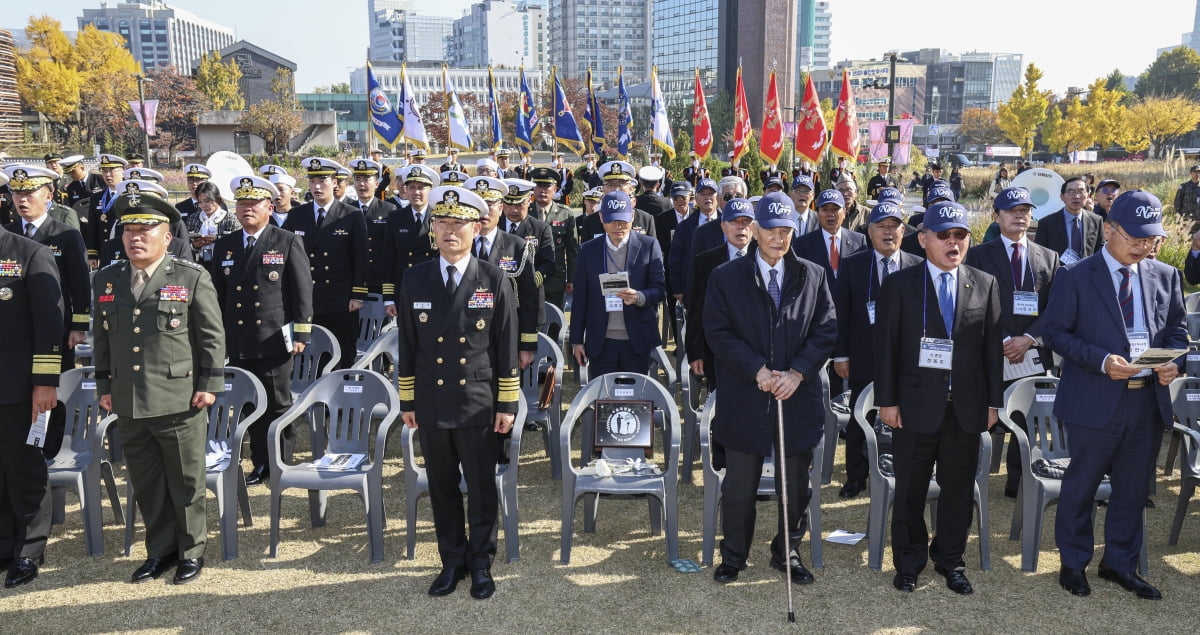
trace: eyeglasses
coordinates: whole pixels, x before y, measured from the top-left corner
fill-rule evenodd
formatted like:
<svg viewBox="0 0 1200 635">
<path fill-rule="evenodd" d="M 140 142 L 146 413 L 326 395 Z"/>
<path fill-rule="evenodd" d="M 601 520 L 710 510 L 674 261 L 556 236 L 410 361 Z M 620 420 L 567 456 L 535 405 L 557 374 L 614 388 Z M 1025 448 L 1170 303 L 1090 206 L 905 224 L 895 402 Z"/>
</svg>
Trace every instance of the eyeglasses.
<svg viewBox="0 0 1200 635">
<path fill-rule="evenodd" d="M 735 198 L 735 194 L 731 193 L 726 193 L 722 195 L 722 200 L 726 202 L 727 202 Z"/>
<path fill-rule="evenodd" d="M 1086 189 L 1082 189 L 1070 188 L 1065 190 L 1065 194 L 1070 195 L 1086 195 L 1089 191 Z"/>
<path fill-rule="evenodd" d="M 934 233 L 938 240 L 945 241 L 950 240 L 951 238 L 961 241 L 966 240 L 970 235 L 970 231 L 959 228 L 958 229 L 946 230 Z"/>
<path fill-rule="evenodd" d="M 1126 233 L 1121 226 L 1114 223 L 1114 227 L 1116 227 L 1117 231 L 1127 243 L 1134 246 L 1144 248 L 1151 248 L 1158 239 L 1158 237 L 1133 238 Z"/>
<path fill-rule="evenodd" d="M 1106 186 L 1099 188 L 1099 192 L 1106 194 L 1114 194 L 1119 191 L 1119 187 L 1111 186 Z"/>
</svg>

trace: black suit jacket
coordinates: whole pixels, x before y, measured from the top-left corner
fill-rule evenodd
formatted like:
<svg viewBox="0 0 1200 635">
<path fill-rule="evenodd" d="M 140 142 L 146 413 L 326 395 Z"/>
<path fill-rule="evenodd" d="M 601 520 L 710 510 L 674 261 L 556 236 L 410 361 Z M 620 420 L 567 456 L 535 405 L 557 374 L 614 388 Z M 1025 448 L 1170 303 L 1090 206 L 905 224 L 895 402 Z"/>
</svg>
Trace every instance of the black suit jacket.
<svg viewBox="0 0 1200 635">
<path fill-rule="evenodd" d="M 557 254 L 555 253 L 553 232 L 546 222 L 532 216 L 527 216 L 517 225 L 516 232 L 510 232 L 533 245 L 536 256 L 533 264 L 535 272 L 535 281 L 540 289 L 546 277 L 552 276 L 555 272 Z M 499 230 L 504 231 L 509 230 L 510 222 L 505 218 L 500 221 Z M 544 301 L 544 289 L 542 293 Z"/>
<path fill-rule="evenodd" d="M 278 356 L 289 353 L 282 330 L 285 325 L 293 324 L 293 340 L 307 343 L 311 330 L 313 284 L 309 261 L 301 238 L 285 230 L 267 225 L 249 253 L 245 248 L 245 231 L 239 231 L 219 238 L 215 244 L 212 277 L 222 312 L 226 338 L 226 352 L 231 359 L 255 359 Z"/>
<path fill-rule="evenodd" d="M 836 281 L 837 276 L 830 265 L 825 235 L 823 231 L 816 230 L 793 238 L 793 250 L 798 257 L 808 260 L 823 267 L 826 272 L 826 278 L 831 284 Z M 849 256 L 868 248 L 866 237 L 843 226 L 841 233 L 841 241 L 839 255 L 839 272 L 841 267 L 841 263 Z"/>
<path fill-rule="evenodd" d="M 318 315 L 345 312 L 350 299 L 366 301 L 368 272 L 367 228 L 361 211 L 336 199 L 328 207 L 324 223 L 318 228 L 316 224 L 315 203 L 309 202 L 292 209 L 283 229 L 292 232 L 303 239 L 313 273 L 313 312 Z"/>
<path fill-rule="evenodd" d="M 180 213 L 181 217 L 185 220 L 191 215 L 200 211 L 191 198 L 190 197 L 176 204 L 175 207 Z"/>
<path fill-rule="evenodd" d="M 1052 250 L 1061 255 L 1069 248 L 1069 238 L 1064 217 L 1067 213 L 1065 209 L 1044 217 L 1039 221 L 1035 238 L 1035 242 Z M 1081 258 L 1089 256 L 1096 252 L 1103 243 L 1102 228 L 1103 220 L 1095 213 L 1085 210 L 1081 210 L 1082 225 L 1081 229 L 1084 246 L 1084 253 L 1077 255 Z"/>
<path fill-rule="evenodd" d="M 669 199 L 661 195 L 651 192 L 644 192 L 636 197 L 635 202 L 635 208 L 643 210 L 653 216 L 657 219 L 660 215 L 667 211 L 673 210 L 673 207 Z"/>
<path fill-rule="evenodd" d="M 7 296 L 0 304 L 0 323 L 4 324 L 5 337 L 0 339 L 0 398 L 0 404 L 30 404 L 32 386 L 57 386 L 61 370 L 64 320 L 61 288 L 57 268 L 50 250 L 34 240 L 0 229 L 0 281 L 0 294 Z M 22 420 L 5 422 L 5 426 L 29 426 Z M 8 432 L 7 438 L 15 438 L 18 433 Z"/>
<path fill-rule="evenodd" d="M 1061 265 L 1058 253 L 1028 240 L 1028 247 L 1020 290 L 1038 292 L 1038 316 L 1027 316 L 1013 315 L 1013 296 L 1016 289 L 1011 270 L 1010 255 L 1001 238 L 970 247 L 965 263 L 994 276 L 997 282 L 1001 307 L 1001 325 L 1002 337 L 1028 334 L 1036 338 L 1042 337 L 1042 325 L 1054 277 Z M 1049 359 L 1043 358 L 1044 364 L 1048 366 Z"/>
<path fill-rule="evenodd" d="M 1187 283 L 1191 285 L 1195 285 L 1200 284 L 1200 257 L 1193 256 L 1189 248 L 1189 252 L 1185 260 L 1183 271 L 1184 277 Z"/>
<path fill-rule="evenodd" d="M 685 348 L 689 361 L 704 360 L 705 377 L 715 378 L 715 364 L 713 354 L 706 341 L 703 317 L 706 294 L 710 277 L 715 269 L 729 262 L 728 245 L 723 244 L 718 247 L 706 251 L 698 255 L 694 261 L 692 279 L 697 293 L 688 294 L 686 306 L 688 315 L 697 316 L 688 325 L 685 335 Z M 754 245 L 753 241 L 746 247 L 746 253 L 751 253 Z"/>
<path fill-rule="evenodd" d="M 539 325 L 545 321 L 545 308 L 542 291 L 536 283 L 534 263 L 536 255 L 532 245 L 518 236 L 498 229 L 489 250 L 486 262 L 496 266 L 504 272 L 512 284 L 516 307 L 516 315 L 519 334 L 519 350 L 536 352 L 538 343 L 537 333 Z"/>
<path fill-rule="evenodd" d="M 368 289 L 370 293 L 381 293 L 385 270 L 389 267 L 389 263 L 385 258 L 385 250 L 383 246 L 387 236 L 387 224 L 389 216 L 398 208 L 390 202 L 373 198 L 364 211 L 364 218 L 367 228 L 368 258 Z"/>
<path fill-rule="evenodd" d="M 31 239 L 49 248 L 58 269 L 64 308 L 64 326 L 66 330 L 89 331 L 91 292 L 89 269 L 83 238 L 79 231 L 53 218 L 47 217 Z M 4 227 L 10 232 L 23 235 L 22 221 L 16 221 Z M 73 368 L 73 358 L 68 353 L 63 360 L 70 361 Z"/>
<path fill-rule="evenodd" d="M 430 233 L 431 217 L 427 208 L 421 223 L 417 223 L 410 204 L 397 209 L 390 214 L 385 225 L 386 234 L 383 244 L 383 262 L 385 263 L 381 288 L 386 299 L 396 300 L 398 290 L 406 271 L 415 265 L 437 257 L 438 252 L 433 245 Z"/>
<path fill-rule="evenodd" d="M 899 406 L 903 428 L 930 435 L 941 427 L 952 385 L 953 405 L 958 423 L 968 434 L 986 431 L 987 407 L 1003 407 L 1000 303 L 996 280 L 989 274 L 965 265 L 958 268 L 953 336 L 947 335 L 941 316 L 936 288 L 939 282 L 931 278 L 925 262 L 893 273 L 882 287 L 876 307 L 875 349 L 878 361 L 875 382 L 875 402 L 880 407 Z M 954 344 L 950 371 L 919 366 L 920 346 L 922 336 L 931 338 L 952 339 Z"/>
<path fill-rule="evenodd" d="M 685 301 L 694 294 L 703 292 L 704 287 L 697 285 L 693 277 L 695 270 L 690 264 L 695 262 L 699 255 L 717 247 L 725 245 L 725 239 L 721 222 L 708 222 L 695 229 L 685 254 L 684 287 Z"/>
<path fill-rule="evenodd" d="M 842 260 L 837 281 L 833 286 L 833 298 L 837 312 L 838 335 L 833 358 L 849 358 L 850 379 L 857 382 L 869 383 L 875 379 L 875 362 L 874 325 L 870 324 L 867 306 L 868 301 L 878 303 L 880 286 L 878 280 L 880 272 L 877 253 L 872 249 L 860 251 Z M 919 257 L 898 250 L 893 256 L 892 273 L 923 262 Z"/>
</svg>

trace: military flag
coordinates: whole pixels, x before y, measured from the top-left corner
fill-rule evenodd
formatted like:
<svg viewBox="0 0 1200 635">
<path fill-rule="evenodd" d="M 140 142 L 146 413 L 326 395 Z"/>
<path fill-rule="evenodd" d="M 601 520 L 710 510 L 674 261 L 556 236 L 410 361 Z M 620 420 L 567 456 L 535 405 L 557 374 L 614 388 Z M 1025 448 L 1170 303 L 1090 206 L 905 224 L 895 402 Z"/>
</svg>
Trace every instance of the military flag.
<svg viewBox="0 0 1200 635">
<path fill-rule="evenodd" d="M 779 101 L 776 75 L 776 71 L 773 67 L 769 75 L 766 99 L 764 106 L 763 124 L 759 149 L 760 156 L 769 164 L 777 165 L 783 152 L 784 140 L 784 134 L 781 109 Z"/>
<path fill-rule="evenodd" d="M 585 152 L 585 146 L 576 121 L 556 72 L 556 68 L 552 68 L 551 75 L 553 80 L 554 96 L 553 112 L 554 116 L 554 135 L 555 141 L 580 156 Z"/>
<path fill-rule="evenodd" d="M 700 160 L 706 159 L 712 151 L 713 137 L 711 123 L 698 67 L 695 72 L 695 92 L 693 114 L 693 151 Z"/>
<path fill-rule="evenodd" d="M 736 79 L 734 113 L 733 150 L 732 162 L 737 162 L 745 152 L 753 134 L 742 76 L 742 70 L 739 64 Z"/>
<path fill-rule="evenodd" d="M 501 129 L 501 119 L 498 110 L 498 106 L 495 94 L 495 81 L 493 71 L 491 66 L 489 66 L 488 85 L 488 105 L 491 122 L 491 132 L 492 140 L 491 147 L 493 150 L 501 147 L 503 140 Z"/>
<path fill-rule="evenodd" d="M 623 67 L 618 67 L 618 112 L 617 116 L 618 124 L 617 157 L 621 160 L 628 160 L 629 150 L 633 135 L 632 114 L 630 100 L 623 79 Z"/>
<path fill-rule="evenodd" d="M 592 130 L 591 144 L 593 152 L 599 156 L 604 156 L 605 137 L 600 102 L 596 96 L 592 82 L 592 72 L 590 67 L 587 72 L 587 105 L 584 115 L 585 119 L 590 123 Z"/>
<path fill-rule="evenodd" d="M 537 113 L 533 95 L 526 80 L 523 65 L 520 69 L 520 103 L 516 113 L 516 143 L 522 155 L 528 155 L 532 152 L 534 140 L 540 128 L 540 118 Z"/>
<path fill-rule="evenodd" d="M 856 112 L 847 71 L 843 69 L 842 83 L 831 145 L 832 152 L 847 158 L 852 162 L 856 162 L 860 141 Z"/>
<path fill-rule="evenodd" d="M 666 106 L 657 78 L 657 65 L 652 67 L 651 78 L 651 118 L 650 122 L 652 143 L 659 148 L 670 160 L 675 157 L 674 139 L 670 128 Z"/>
<path fill-rule="evenodd" d="M 391 101 L 376 79 L 368 61 L 367 70 L 369 110 L 374 135 L 386 146 L 392 148 L 401 136 L 401 121 Z"/>
<path fill-rule="evenodd" d="M 827 130 L 820 103 L 811 75 L 807 75 L 803 100 L 801 105 L 800 118 L 796 127 L 795 149 L 798 154 L 813 163 L 819 162 L 827 142 Z"/>
<path fill-rule="evenodd" d="M 400 112 L 400 119 L 402 126 L 401 140 L 427 151 L 429 150 L 429 143 L 420 112 L 415 100 L 415 92 L 412 88 L 407 77 L 406 65 L 402 65 L 401 74 Z"/>
<path fill-rule="evenodd" d="M 465 151 L 469 151 L 473 148 L 468 122 L 452 82 L 448 76 L 448 66 L 443 64 L 443 84 L 446 103 L 448 142 L 449 146 Z"/>
</svg>

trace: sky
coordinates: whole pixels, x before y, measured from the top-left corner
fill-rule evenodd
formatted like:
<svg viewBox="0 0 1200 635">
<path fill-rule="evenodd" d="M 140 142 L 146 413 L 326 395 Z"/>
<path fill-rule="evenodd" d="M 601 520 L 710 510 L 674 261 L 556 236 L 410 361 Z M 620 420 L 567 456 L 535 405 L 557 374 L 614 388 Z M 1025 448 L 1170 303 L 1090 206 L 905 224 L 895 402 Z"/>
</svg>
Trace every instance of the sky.
<svg viewBox="0 0 1200 635">
<path fill-rule="evenodd" d="M 893 0 L 832 0 L 832 60 L 880 58 L 885 51 L 941 48 L 953 53 L 971 52 L 1022 53 L 1026 64 L 1034 63 L 1045 72 L 1040 85 L 1063 95 L 1068 87 L 1083 87 L 1116 69 L 1136 77 L 1152 63 L 1159 48 L 1180 45 L 1182 35 L 1190 30 L 1196 13 L 1196 0 L 1142 0 L 1154 10 L 1137 10 L 1128 1 L 1098 0 L 1084 4 L 1051 0 L 1004 0 L 995 3 L 976 0 L 946 4 L 943 10 L 916 9 L 924 3 L 898 3 Z M 167 3 L 209 20 L 234 27 L 238 36 L 298 64 L 297 89 L 309 93 L 314 87 L 349 81 L 349 70 L 363 65 L 368 44 L 366 0 L 287 0 L 272 4 L 239 0 L 174 0 Z M 75 30 L 83 8 L 98 8 L 101 0 L 53 0 L 38 10 L 62 21 L 65 30 Z M 425 4 L 433 15 L 459 16 L 472 0 L 442 0 Z M 28 19 L 11 10 L 0 22 L 0 28 L 23 27 Z"/>
</svg>

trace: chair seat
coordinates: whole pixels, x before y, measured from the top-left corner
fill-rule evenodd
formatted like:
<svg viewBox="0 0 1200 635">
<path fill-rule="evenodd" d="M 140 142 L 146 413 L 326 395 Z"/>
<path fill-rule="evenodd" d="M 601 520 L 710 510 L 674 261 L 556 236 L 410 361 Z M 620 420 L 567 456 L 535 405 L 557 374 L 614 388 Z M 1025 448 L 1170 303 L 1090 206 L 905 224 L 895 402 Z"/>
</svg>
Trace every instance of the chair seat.
<svg viewBox="0 0 1200 635">
<path fill-rule="evenodd" d="M 621 494 L 660 493 L 665 491 L 662 475 L 655 476 L 647 475 L 623 475 L 599 476 L 587 473 L 590 468 L 584 468 L 577 477 L 577 488 L 604 494 Z"/>
</svg>

